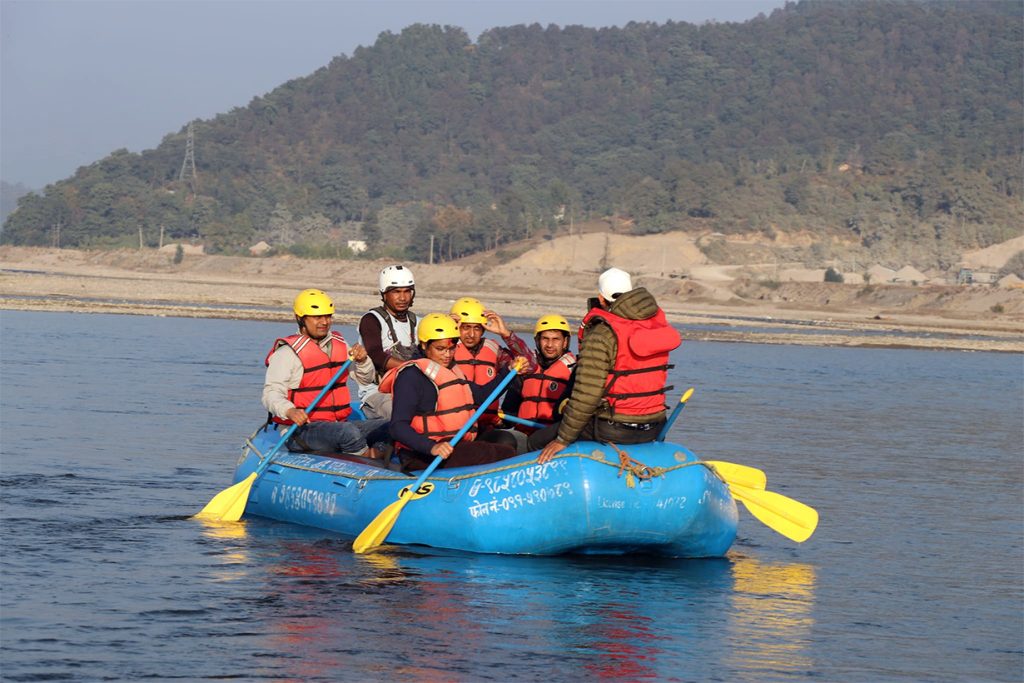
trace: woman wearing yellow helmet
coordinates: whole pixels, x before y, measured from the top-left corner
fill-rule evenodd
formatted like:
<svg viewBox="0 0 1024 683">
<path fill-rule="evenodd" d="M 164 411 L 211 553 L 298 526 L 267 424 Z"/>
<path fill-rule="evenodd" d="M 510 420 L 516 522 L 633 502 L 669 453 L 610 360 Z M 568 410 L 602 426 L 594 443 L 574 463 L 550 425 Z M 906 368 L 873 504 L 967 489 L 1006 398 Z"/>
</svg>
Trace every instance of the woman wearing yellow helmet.
<svg viewBox="0 0 1024 683">
<path fill-rule="evenodd" d="M 472 416 L 476 408 L 505 377 L 507 369 L 499 373 L 488 383 L 481 385 L 471 383 L 453 359 L 460 332 L 451 316 L 440 313 L 432 313 L 423 317 L 418 326 L 417 337 L 423 358 L 410 360 L 385 374 L 380 383 L 380 392 L 393 395 L 390 429 L 398 453 L 407 469 L 422 469 L 438 455 L 445 459 L 441 467 L 457 467 L 495 462 L 515 455 L 515 448 L 478 439 L 475 425 L 454 448 L 448 443 Z"/>
</svg>

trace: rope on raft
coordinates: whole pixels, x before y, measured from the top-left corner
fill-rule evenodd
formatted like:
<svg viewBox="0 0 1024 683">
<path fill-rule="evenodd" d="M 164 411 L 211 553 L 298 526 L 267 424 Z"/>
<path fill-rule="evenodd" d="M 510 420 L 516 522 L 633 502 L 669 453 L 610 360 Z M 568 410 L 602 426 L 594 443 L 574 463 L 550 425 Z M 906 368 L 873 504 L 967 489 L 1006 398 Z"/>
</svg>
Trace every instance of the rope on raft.
<svg viewBox="0 0 1024 683">
<path fill-rule="evenodd" d="M 581 457 L 618 469 L 620 477 L 626 471 L 626 485 L 631 488 L 635 487 L 636 480 L 645 480 L 664 475 L 674 470 L 697 465 L 705 465 L 700 461 L 685 462 L 668 467 L 652 467 L 630 457 L 625 451 L 614 444 L 609 443 L 616 451 L 619 457 L 618 462 L 610 461 L 599 451 L 589 453 L 564 451 L 554 456 L 553 460 L 568 457 Z M 371 481 L 410 481 L 410 475 L 390 474 L 378 476 L 369 476 L 365 473 L 357 475 L 326 469 L 278 461 L 276 465 L 286 468 L 320 473 L 342 478 L 366 482 Z M 509 470 L 532 466 L 527 463 L 519 462 L 450 477 L 438 476 L 429 477 L 427 480 L 453 482 L 484 476 L 490 476 Z M 245 446 L 262 459 L 264 456 L 251 440 L 247 438 Z M 381 468 L 381 473 L 390 471 Z"/>
<path fill-rule="evenodd" d="M 641 481 L 650 479 L 656 476 L 662 476 L 667 472 L 667 468 L 655 467 L 651 467 L 633 458 L 626 452 L 615 444 L 611 442 L 606 443 L 615 450 L 619 457 L 618 477 L 621 478 L 623 471 L 627 471 L 626 482 L 627 487 L 634 488 L 637 478 Z"/>
</svg>

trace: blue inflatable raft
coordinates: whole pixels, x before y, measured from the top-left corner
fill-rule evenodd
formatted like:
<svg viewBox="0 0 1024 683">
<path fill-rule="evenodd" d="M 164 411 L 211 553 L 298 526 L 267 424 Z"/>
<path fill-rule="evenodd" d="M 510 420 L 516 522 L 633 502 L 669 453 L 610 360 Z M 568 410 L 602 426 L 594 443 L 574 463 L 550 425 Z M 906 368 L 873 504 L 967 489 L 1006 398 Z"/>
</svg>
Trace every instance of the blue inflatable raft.
<svg viewBox="0 0 1024 683">
<path fill-rule="evenodd" d="M 674 557 L 715 557 L 724 555 L 735 539 L 738 518 L 736 505 L 725 483 L 683 446 L 663 441 L 627 447 L 630 467 L 622 468 L 619 454 L 613 446 L 583 440 L 574 444 L 543 465 L 536 463 L 536 452 L 483 466 L 436 470 L 403 509 L 387 539 L 388 544 L 412 544 L 483 553 L 549 555 L 568 553 L 621 555 L 637 553 Z M 349 537 L 355 537 L 416 478 L 359 460 L 280 452 L 252 488 L 245 514 L 325 529 Z M 280 438 L 275 429 L 261 428 L 247 440 L 234 475 L 236 483 L 252 473 Z"/>
</svg>

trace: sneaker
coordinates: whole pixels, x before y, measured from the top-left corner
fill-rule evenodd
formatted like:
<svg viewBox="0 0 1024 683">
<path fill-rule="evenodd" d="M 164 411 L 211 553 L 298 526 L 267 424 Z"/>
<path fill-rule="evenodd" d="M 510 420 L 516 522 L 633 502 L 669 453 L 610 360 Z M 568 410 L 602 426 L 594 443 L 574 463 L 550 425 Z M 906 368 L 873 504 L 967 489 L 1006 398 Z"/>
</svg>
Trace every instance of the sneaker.
<svg viewBox="0 0 1024 683">
<path fill-rule="evenodd" d="M 385 464 L 389 462 L 394 449 L 392 445 L 385 442 L 377 442 L 368 451 L 367 457 L 384 462 Z"/>
</svg>

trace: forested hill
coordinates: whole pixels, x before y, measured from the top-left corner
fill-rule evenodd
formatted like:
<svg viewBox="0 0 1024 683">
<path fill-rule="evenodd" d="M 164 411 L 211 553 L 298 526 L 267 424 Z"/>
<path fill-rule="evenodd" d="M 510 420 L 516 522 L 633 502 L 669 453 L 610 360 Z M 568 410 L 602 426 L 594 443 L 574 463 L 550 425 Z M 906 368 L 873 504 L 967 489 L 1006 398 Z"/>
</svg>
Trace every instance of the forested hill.
<svg viewBox="0 0 1024 683">
<path fill-rule="evenodd" d="M 186 149 L 186 126 L 141 155 L 121 150 L 23 200 L 4 226 L 2 242 L 51 245 L 70 246 L 126 245 L 159 240 L 203 242 L 209 250 L 240 251 L 262 238 L 277 250 L 334 255 L 345 239 L 366 238 L 373 253 L 425 259 L 432 234 L 445 260 L 528 236 L 558 233 L 587 218 L 617 215 L 636 233 L 696 228 L 722 232 L 811 230 L 826 244 L 849 242 L 881 256 L 912 247 L 936 264 L 947 264 L 958 248 L 985 246 L 1020 233 L 1022 215 L 1022 16 L 1019 2 L 803 2 L 742 24 L 633 23 L 623 28 L 517 26 L 491 29 L 473 42 L 460 28 L 416 25 L 378 41 L 212 120 L 194 122 L 196 179 L 179 180 Z"/>
<path fill-rule="evenodd" d="M 6 219 L 6 217 L 15 210 L 19 198 L 31 192 L 31 189 L 19 183 L 10 183 L 0 180 L 0 222 Z"/>
</svg>

